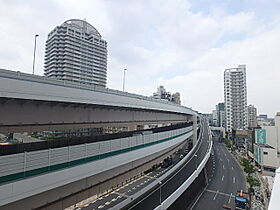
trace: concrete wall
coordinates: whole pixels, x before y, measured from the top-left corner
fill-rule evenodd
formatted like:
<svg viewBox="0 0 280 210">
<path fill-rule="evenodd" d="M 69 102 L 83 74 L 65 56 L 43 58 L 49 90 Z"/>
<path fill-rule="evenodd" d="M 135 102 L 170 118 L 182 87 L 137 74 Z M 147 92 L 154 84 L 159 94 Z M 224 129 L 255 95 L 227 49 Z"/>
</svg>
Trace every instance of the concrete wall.
<svg viewBox="0 0 280 210">
<path fill-rule="evenodd" d="M 263 148 L 263 155 L 262 153 L 263 159 L 262 158 L 263 162 L 263 166 L 265 167 L 274 168 L 278 168 L 280 165 L 280 158 L 277 157 L 277 150 L 275 149 L 267 148 Z"/>
<path fill-rule="evenodd" d="M 276 149 L 278 148 L 277 133 L 277 127 L 275 126 L 262 126 L 262 128 L 266 130 L 266 134 L 267 144 L 275 148 Z"/>
</svg>

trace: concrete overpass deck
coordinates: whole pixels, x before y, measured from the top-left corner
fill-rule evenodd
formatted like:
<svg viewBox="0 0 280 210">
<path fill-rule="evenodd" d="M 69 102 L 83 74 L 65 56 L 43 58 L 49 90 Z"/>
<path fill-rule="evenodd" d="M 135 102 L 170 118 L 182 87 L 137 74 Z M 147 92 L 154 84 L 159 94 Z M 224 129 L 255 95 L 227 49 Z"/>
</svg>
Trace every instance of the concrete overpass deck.
<svg viewBox="0 0 280 210">
<path fill-rule="evenodd" d="M 126 123 L 133 123 L 146 124 L 160 122 L 182 122 L 191 121 L 193 116 L 197 116 L 197 112 L 189 108 L 166 101 L 129 93 L 96 86 L 92 86 L 50 79 L 45 77 L 0 69 L 0 116 L 0 132 L 31 131 L 38 131 L 64 129 L 93 127 L 95 126 Z"/>
</svg>

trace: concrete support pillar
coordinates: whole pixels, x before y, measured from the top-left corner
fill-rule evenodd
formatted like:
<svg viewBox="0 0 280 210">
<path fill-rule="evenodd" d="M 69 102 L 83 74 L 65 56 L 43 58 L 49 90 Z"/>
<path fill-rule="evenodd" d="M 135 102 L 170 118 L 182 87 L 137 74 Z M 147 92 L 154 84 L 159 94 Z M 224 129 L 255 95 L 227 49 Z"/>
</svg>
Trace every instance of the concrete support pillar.
<svg viewBox="0 0 280 210">
<path fill-rule="evenodd" d="M 197 141 L 197 116 L 195 115 L 192 116 L 193 126 L 193 145 L 195 145 Z"/>
</svg>

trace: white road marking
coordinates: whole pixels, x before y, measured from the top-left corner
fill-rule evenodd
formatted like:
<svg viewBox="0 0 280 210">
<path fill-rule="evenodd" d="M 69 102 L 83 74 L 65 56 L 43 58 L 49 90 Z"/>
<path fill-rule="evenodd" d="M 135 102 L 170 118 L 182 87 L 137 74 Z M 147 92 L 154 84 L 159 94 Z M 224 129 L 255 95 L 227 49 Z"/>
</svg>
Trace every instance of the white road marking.
<svg viewBox="0 0 280 210">
<path fill-rule="evenodd" d="M 213 199 L 214 200 L 215 200 L 217 195 L 218 195 L 219 192 L 218 189 Z"/>
<path fill-rule="evenodd" d="M 224 179 L 224 174 L 222 177 L 222 183 Z"/>
<path fill-rule="evenodd" d="M 235 177 L 233 177 L 233 183 L 235 183 Z"/>
<path fill-rule="evenodd" d="M 117 193 L 114 194 L 120 195 L 116 198 L 128 197 L 129 197 L 129 196 L 125 194 L 115 192 Z"/>
<path fill-rule="evenodd" d="M 231 193 L 229 198 L 228 203 L 230 203 L 232 195 L 232 193 Z"/>
<path fill-rule="evenodd" d="M 235 197 L 235 196 L 231 194 L 233 193 L 229 194 L 221 192 L 218 192 L 219 195 L 228 196 Z M 207 189 L 205 191 L 216 194 L 217 192 L 218 191 Z"/>
<path fill-rule="evenodd" d="M 225 169 L 224 165 L 223 164 L 223 169 Z"/>
<path fill-rule="evenodd" d="M 233 170 L 234 170 L 233 166 L 232 169 Z"/>
</svg>

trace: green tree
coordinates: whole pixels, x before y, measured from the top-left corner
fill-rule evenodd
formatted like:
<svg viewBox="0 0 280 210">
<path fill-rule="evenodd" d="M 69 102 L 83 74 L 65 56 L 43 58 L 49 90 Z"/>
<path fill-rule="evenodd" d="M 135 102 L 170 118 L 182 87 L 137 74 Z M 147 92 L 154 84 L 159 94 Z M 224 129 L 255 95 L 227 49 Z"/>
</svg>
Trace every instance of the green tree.
<svg viewBox="0 0 280 210">
<path fill-rule="evenodd" d="M 241 164 L 244 168 L 244 172 L 248 174 L 248 176 L 249 176 L 254 173 L 256 172 L 256 170 L 252 164 L 251 164 L 250 160 L 246 159 L 247 158 L 242 158 L 241 160 Z"/>
<path fill-rule="evenodd" d="M 260 186 L 260 181 L 256 178 L 251 176 L 247 176 L 246 179 L 249 185 L 249 190 L 250 196 L 254 191 L 254 187 Z"/>
</svg>

